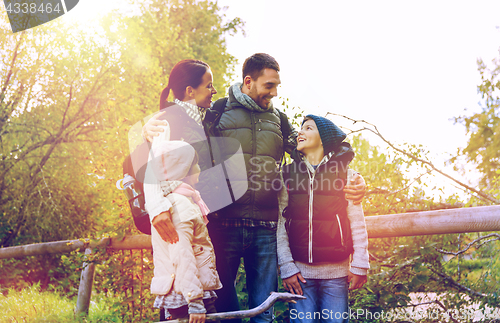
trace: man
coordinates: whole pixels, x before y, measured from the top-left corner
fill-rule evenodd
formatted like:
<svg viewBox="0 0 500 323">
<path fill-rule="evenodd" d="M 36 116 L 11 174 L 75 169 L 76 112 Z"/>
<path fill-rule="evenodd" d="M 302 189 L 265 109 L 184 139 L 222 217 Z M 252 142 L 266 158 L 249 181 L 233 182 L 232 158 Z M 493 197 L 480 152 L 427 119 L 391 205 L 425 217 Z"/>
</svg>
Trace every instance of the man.
<svg viewBox="0 0 500 323">
<path fill-rule="evenodd" d="M 291 153 L 296 146 L 297 133 L 287 119 L 289 132 L 288 138 L 283 138 L 280 114 L 272 105 L 271 99 L 277 96 L 277 90 L 280 83 L 279 66 L 276 60 L 268 54 L 258 53 L 246 59 L 243 68 L 243 83 L 235 83 L 229 90 L 228 104 L 215 129 L 215 136 L 237 138 L 241 144 L 245 160 L 247 175 L 248 189 L 243 196 L 230 205 L 218 212 L 217 217 L 212 219 L 208 226 L 217 257 L 217 267 L 223 286 L 222 290 L 217 291 L 218 297 L 216 307 L 218 312 L 239 310 L 234 284 L 241 258 L 243 258 L 246 275 L 246 284 L 249 300 L 249 308 L 253 308 L 261 304 L 272 292 L 277 290 L 277 256 L 276 233 L 278 217 L 278 191 L 272 183 L 281 180 L 280 170 L 277 166 L 281 161 L 284 151 Z M 251 319 L 250 322 L 271 322 L 273 318 L 273 308 Z M 364 193 L 364 185 L 362 183 L 361 198 Z"/>
<path fill-rule="evenodd" d="M 285 116 L 284 121 L 288 123 L 288 127 L 281 124 L 282 118 L 279 111 L 273 108 L 271 99 L 277 96 L 277 90 L 281 82 L 279 74 L 280 69 L 276 60 L 268 54 L 258 53 L 246 59 L 243 68 L 243 83 L 235 83 L 230 89 L 226 107 L 215 127 L 210 127 L 217 137 L 238 139 L 243 152 L 247 174 L 239 181 L 231 180 L 230 184 L 233 188 L 249 185 L 243 195 L 228 206 L 209 216 L 210 221 L 208 227 L 216 255 L 216 266 L 223 285 L 222 289 L 217 291 L 218 298 L 215 304 L 218 312 L 225 312 L 239 310 L 238 300 L 235 288 L 236 275 L 242 258 L 244 262 L 249 300 L 249 308 L 253 308 L 261 304 L 272 292 L 277 290 L 277 257 L 276 232 L 278 217 L 278 190 L 273 183 L 281 180 L 280 170 L 277 166 L 281 161 L 284 151 L 291 153 L 296 146 L 297 133 Z M 363 197 L 365 188 L 364 180 L 359 175 L 355 186 L 347 186 L 346 197 L 359 200 Z M 273 308 L 251 319 L 251 322 L 271 322 L 273 318 Z M 153 122 L 150 128 L 145 127 L 145 136 L 150 138 L 156 132 Z M 234 151 L 230 149 L 222 152 L 222 160 L 227 160 Z M 283 138 L 283 127 L 289 128 L 288 138 Z"/>
</svg>

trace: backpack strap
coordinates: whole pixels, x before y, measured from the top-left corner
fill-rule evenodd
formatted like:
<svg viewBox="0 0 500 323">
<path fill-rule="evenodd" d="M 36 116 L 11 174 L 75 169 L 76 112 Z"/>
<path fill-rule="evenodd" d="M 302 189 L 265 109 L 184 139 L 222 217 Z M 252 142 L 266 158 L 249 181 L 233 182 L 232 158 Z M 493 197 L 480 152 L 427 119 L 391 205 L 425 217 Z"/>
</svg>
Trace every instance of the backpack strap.
<svg viewBox="0 0 500 323">
<path fill-rule="evenodd" d="M 217 99 L 219 100 L 215 101 L 211 108 L 206 111 L 206 114 L 204 120 L 205 125 L 204 126 L 208 132 L 209 133 L 213 135 L 215 130 L 215 128 L 218 124 L 226 106 L 228 101 L 228 97 L 224 97 L 226 98 Z"/>
<path fill-rule="evenodd" d="M 219 99 L 215 102 L 214 103 L 211 109 L 217 112 L 219 115 L 222 114 L 227 104 L 229 98 L 228 97 L 224 97 L 224 98 Z"/>
<path fill-rule="evenodd" d="M 215 101 L 211 108 L 206 111 L 206 115 L 204 120 L 211 124 L 212 126 L 216 126 L 218 123 L 222 114 L 223 113 L 228 101 L 227 97 L 219 99 Z"/>
<path fill-rule="evenodd" d="M 285 147 L 288 140 L 288 138 L 290 134 L 290 125 L 289 125 L 287 116 L 283 112 L 278 109 L 275 109 L 279 112 L 280 118 L 280 124 L 283 140 L 283 152 L 280 161 L 280 169 L 283 164 L 285 153 Z"/>
</svg>

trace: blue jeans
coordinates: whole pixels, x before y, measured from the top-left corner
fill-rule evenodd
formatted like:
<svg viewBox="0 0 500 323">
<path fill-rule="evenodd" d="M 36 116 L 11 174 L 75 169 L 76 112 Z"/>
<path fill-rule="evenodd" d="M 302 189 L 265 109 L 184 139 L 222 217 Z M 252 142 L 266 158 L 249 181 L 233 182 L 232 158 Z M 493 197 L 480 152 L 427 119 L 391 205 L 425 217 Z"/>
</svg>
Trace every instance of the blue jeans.
<svg viewBox="0 0 500 323">
<path fill-rule="evenodd" d="M 290 316 L 290 323 L 316 322 L 345 323 L 349 323 L 348 292 L 347 276 L 335 279 L 307 279 L 305 284 L 299 281 L 304 294 L 307 299 L 302 300 L 298 300 L 296 304 L 289 302 Z"/>
<path fill-rule="evenodd" d="M 250 309 L 258 306 L 266 300 L 272 292 L 277 290 L 277 254 L 276 231 L 260 227 L 225 227 L 216 223 L 209 223 L 209 233 L 216 253 L 216 268 L 224 288 L 216 291 L 218 298 L 215 305 L 218 312 L 237 311 L 239 307 L 235 286 L 235 281 L 242 256 L 243 257 L 246 276 L 246 285 L 248 292 Z M 273 321 L 273 307 L 263 313 L 249 320 L 253 323 L 267 323 Z M 223 322 L 241 322 L 241 320 L 226 320 Z"/>
</svg>

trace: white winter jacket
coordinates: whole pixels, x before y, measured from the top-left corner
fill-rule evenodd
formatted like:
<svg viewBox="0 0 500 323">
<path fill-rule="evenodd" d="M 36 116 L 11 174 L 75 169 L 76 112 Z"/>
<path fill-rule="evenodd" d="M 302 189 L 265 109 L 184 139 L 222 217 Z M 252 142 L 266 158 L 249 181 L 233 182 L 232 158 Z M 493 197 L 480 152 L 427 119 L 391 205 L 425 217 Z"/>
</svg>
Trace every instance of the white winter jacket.
<svg viewBox="0 0 500 323">
<path fill-rule="evenodd" d="M 208 232 L 199 208 L 190 198 L 176 193 L 170 193 L 165 197 L 172 205 L 170 211 L 173 223 L 179 236 L 179 242 L 171 244 L 164 241 L 152 225 L 152 240 L 154 260 L 154 276 L 151 283 L 151 294 L 165 295 L 172 291 L 182 295 L 188 303 L 194 300 L 201 300 L 203 296 L 203 291 L 217 290 L 222 287 L 215 265 L 215 256 Z"/>
</svg>

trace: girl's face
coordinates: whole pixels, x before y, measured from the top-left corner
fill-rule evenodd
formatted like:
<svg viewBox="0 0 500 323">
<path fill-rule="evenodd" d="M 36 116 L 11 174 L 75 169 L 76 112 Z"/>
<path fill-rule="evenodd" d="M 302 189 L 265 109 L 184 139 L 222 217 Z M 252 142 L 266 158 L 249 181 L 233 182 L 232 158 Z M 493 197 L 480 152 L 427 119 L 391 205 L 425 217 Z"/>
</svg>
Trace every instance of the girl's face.
<svg viewBox="0 0 500 323">
<path fill-rule="evenodd" d="M 201 170 L 198 164 L 199 163 L 195 163 L 191 168 L 189 172 L 189 175 L 185 177 L 184 182 L 192 186 L 193 186 L 199 182 L 199 178 Z"/>
<path fill-rule="evenodd" d="M 210 108 L 212 100 L 213 95 L 217 93 L 217 92 L 213 85 L 213 78 L 212 73 L 209 68 L 206 73 L 203 75 L 201 84 L 197 88 L 193 89 L 193 97 L 196 102 L 197 107 L 198 106 L 206 109 Z"/>
<path fill-rule="evenodd" d="M 321 148 L 322 150 L 322 144 L 320 135 L 315 123 L 313 119 L 309 119 L 304 122 L 301 129 L 298 134 L 297 141 L 297 150 L 306 153 L 309 151 L 315 150 Z"/>
</svg>

